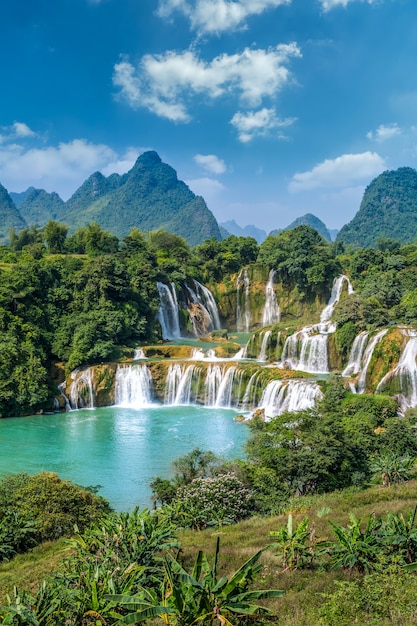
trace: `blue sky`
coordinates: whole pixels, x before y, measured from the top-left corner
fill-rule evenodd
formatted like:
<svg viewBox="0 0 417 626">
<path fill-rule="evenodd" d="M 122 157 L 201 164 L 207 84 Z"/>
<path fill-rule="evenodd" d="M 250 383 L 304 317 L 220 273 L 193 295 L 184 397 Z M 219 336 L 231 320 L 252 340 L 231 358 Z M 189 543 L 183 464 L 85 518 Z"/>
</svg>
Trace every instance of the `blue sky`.
<svg viewBox="0 0 417 626">
<path fill-rule="evenodd" d="M 403 166 L 417 167 L 417 0 L 17 0 L 2 3 L 0 26 L 0 182 L 10 191 L 22 191 L 30 185 L 59 193 L 66 200 L 94 170 L 107 174 L 127 171 L 141 152 L 153 148 L 197 194 L 203 195 L 219 222 L 234 218 L 240 225 L 253 224 L 266 230 L 283 227 L 299 216 L 311 211 L 332 228 L 339 228 L 357 212 L 365 186 L 382 171 Z"/>
</svg>

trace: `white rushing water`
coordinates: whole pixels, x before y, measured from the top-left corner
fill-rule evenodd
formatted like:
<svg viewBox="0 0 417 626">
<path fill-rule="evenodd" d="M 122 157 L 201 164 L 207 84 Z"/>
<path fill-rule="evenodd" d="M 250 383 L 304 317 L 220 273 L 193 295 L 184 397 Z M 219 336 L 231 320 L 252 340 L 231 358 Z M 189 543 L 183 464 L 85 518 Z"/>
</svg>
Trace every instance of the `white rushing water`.
<svg viewBox="0 0 417 626">
<path fill-rule="evenodd" d="M 283 349 L 281 360 L 278 364 L 279 368 L 294 369 L 311 373 L 329 373 L 328 350 L 328 335 L 335 332 L 336 326 L 331 321 L 336 304 L 339 302 L 345 284 L 347 285 L 348 293 L 353 293 L 353 288 L 347 276 L 342 275 L 334 279 L 330 298 L 328 303 L 321 313 L 319 324 L 307 326 L 289 336 L 286 340 Z"/>
<path fill-rule="evenodd" d="M 385 335 L 387 333 L 387 329 L 383 329 L 377 333 L 374 337 L 372 337 L 368 343 L 362 359 L 360 374 L 358 380 L 356 389 L 357 393 L 364 393 L 366 386 L 366 379 L 368 370 L 373 354 L 374 350 L 376 346 Z"/>
<path fill-rule="evenodd" d="M 271 418 L 286 412 L 294 412 L 308 409 L 313 407 L 316 401 L 322 397 L 322 393 L 317 383 L 308 381 L 298 381 L 292 380 L 288 381 L 282 380 L 274 380 L 268 384 L 263 393 L 259 406 L 264 412 L 265 418 Z"/>
<path fill-rule="evenodd" d="M 268 331 L 261 331 L 260 336 L 262 339 L 260 352 L 257 358 L 257 360 L 261 362 L 265 362 L 267 359 L 267 350 L 272 331 L 270 330 L 266 330 Z"/>
<path fill-rule="evenodd" d="M 398 394 L 398 398 L 401 411 L 405 411 L 408 408 L 417 406 L 417 331 L 413 328 L 401 329 L 402 334 L 407 338 L 407 342 L 397 365 L 381 379 L 377 387 L 376 391 L 383 391 L 388 382 L 395 378 L 399 380 L 400 393 Z"/>
<path fill-rule="evenodd" d="M 164 283 L 158 282 L 157 285 L 160 301 L 160 306 L 157 314 L 157 318 L 160 323 L 163 339 L 177 339 L 181 338 L 181 334 L 179 322 L 179 310 L 175 286 L 172 282 L 170 287 Z"/>
<path fill-rule="evenodd" d="M 273 268 L 269 274 L 268 281 L 266 285 L 265 304 L 263 312 L 262 326 L 267 326 L 276 323 L 280 321 L 280 308 L 276 296 L 274 288 L 274 281 L 276 272 Z"/>
<path fill-rule="evenodd" d="M 364 352 L 368 339 L 369 333 L 366 331 L 362 331 L 355 337 L 350 353 L 348 363 L 346 367 L 342 373 L 342 376 L 346 377 L 356 375 L 360 370 Z"/>
<path fill-rule="evenodd" d="M 249 332 L 250 324 L 250 310 L 249 295 L 250 283 L 247 268 L 243 268 L 239 273 L 236 286 L 237 290 L 236 326 L 237 332 Z"/>
<path fill-rule="evenodd" d="M 323 310 L 320 317 L 320 322 L 323 323 L 329 321 L 332 317 L 336 305 L 339 301 L 343 290 L 344 283 L 346 282 L 348 290 L 348 294 L 355 293 L 348 277 L 344 275 L 340 275 L 339 277 L 335 278 L 333 284 L 330 298 L 327 305 Z"/>
<path fill-rule="evenodd" d="M 146 365 L 118 365 L 116 372 L 115 383 L 115 404 L 119 406 L 126 407 L 139 408 L 146 407 L 152 404 L 152 376 L 150 371 Z"/>
<path fill-rule="evenodd" d="M 71 378 L 72 380 L 69 391 L 69 399 L 72 409 L 89 408 L 94 408 L 94 392 L 92 378 L 92 368 L 87 368 L 84 370 L 74 370 L 71 374 Z"/>
</svg>

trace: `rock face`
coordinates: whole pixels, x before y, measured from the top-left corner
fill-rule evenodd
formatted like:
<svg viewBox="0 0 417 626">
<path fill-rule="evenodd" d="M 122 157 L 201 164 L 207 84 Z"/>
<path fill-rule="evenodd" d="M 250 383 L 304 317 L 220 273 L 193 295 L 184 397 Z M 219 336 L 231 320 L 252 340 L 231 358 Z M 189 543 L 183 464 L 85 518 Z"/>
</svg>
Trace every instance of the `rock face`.
<svg viewBox="0 0 417 626">
<path fill-rule="evenodd" d="M 353 219 L 339 231 L 336 240 L 362 247 L 375 247 L 379 238 L 386 238 L 395 239 L 403 243 L 411 242 L 417 234 L 417 171 L 408 167 L 402 167 L 395 171 L 386 171 L 372 181 L 366 189 L 358 212 Z"/>
</svg>

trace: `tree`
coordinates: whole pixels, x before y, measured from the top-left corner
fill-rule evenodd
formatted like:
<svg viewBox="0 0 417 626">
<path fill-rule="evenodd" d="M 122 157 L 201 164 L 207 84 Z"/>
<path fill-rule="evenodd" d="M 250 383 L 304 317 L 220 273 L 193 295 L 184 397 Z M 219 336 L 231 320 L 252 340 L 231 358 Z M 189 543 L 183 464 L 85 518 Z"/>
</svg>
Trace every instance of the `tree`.
<svg viewBox="0 0 417 626">
<path fill-rule="evenodd" d="M 61 224 L 58 222 L 51 220 L 46 224 L 44 230 L 44 234 L 48 252 L 52 254 L 64 253 L 66 239 L 68 232 L 68 228 L 65 224 Z"/>
</svg>

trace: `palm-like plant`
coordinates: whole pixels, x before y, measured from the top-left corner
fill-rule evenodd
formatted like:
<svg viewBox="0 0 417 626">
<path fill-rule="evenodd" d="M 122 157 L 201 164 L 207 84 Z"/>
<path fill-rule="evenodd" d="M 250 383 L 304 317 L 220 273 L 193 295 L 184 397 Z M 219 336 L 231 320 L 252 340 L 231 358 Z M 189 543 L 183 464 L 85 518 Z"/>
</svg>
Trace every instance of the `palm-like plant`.
<svg viewBox="0 0 417 626">
<path fill-rule="evenodd" d="M 234 626 L 230 620 L 235 616 L 262 614 L 266 615 L 271 613 L 267 608 L 253 603 L 261 599 L 283 596 L 284 592 L 279 590 L 263 590 L 249 591 L 248 587 L 261 566 L 256 565 L 264 549 L 259 551 L 247 561 L 229 578 L 225 576 L 218 577 L 219 538 L 218 537 L 212 566 L 203 552 L 199 551 L 192 572 L 188 573 L 176 558 L 168 555 L 164 560 L 165 578 L 158 594 L 153 590 L 143 590 L 135 596 L 112 595 L 106 597 L 117 605 L 135 611 L 120 619 L 119 624 L 136 624 L 145 619 L 160 617 L 164 623 L 174 626 L 191 626 L 197 624 L 211 625 L 219 623 L 223 626 Z"/>
<path fill-rule="evenodd" d="M 398 514 L 388 513 L 382 527 L 382 532 L 386 548 L 397 557 L 408 563 L 412 563 L 417 557 L 417 527 L 416 523 L 417 511 L 417 505 L 405 518 L 402 513 Z"/>
<path fill-rule="evenodd" d="M 388 487 L 394 484 L 400 484 L 410 479 L 417 472 L 416 459 L 407 455 L 399 455 L 394 453 L 386 452 L 372 458 L 370 462 L 370 472 L 376 477 L 380 477 L 383 486 Z"/>
<path fill-rule="evenodd" d="M 304 517 L 294 528 L 292 514 L 288 514 L 287 527 L 282 527 L 275 531 L 269 532 L 270 536 L 275 538 L 276 542 L 271 546 L 280 548 L 280 553 L 276 556 L 281 556 L 285 569 L 295 569 L 304 567 L 311 564 L 314 557 L 314 528 L 310 529 L 308 516 Z"/>
<path fill-rule="evenodd" d="M 350 523 L 346 528 L 338 525 L 330 521 L 336 541 L 328 541 L 323 543 L 328 549 L 331 559 L 332 568 L 342 567 L 348 569 L 355 569 L 362 573 L 368 573 L 377 568 L 378 557 L 381 547 L 381 537 L 380 532 L 382 521 L 376 518 L 371 514 L 364 529 L 361 528 L 361 520 L 350 514 Z"/>
</svg>

